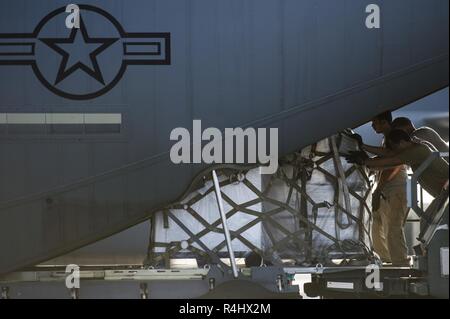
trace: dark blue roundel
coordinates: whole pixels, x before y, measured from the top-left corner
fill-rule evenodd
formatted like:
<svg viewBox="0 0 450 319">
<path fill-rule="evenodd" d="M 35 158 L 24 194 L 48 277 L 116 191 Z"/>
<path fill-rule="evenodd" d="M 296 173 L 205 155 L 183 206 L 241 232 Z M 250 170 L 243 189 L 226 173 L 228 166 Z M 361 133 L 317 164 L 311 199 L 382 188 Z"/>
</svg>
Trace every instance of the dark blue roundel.
<svg viewBox="0 0 450 319">
<path fill-rule="evenodd" d="M 86 5 L 80 5 L 80 23 L 79 28 L 68 29 L 66 25 L 68 14 L 65 7 L 60 8 L 47 15 L 38 25 L 32 34 L 0 34 L 0 65 L 31 65 L 35 74 L 44 86 L 54 93 L 65 98 L 79 100 L 93 99 L 102 95 L 111 90 L 120 80 L 129 65 L 170 65 L 170 33 L 127 33 L 116 19 L 105 11 L 97 7 Z M 19 45 L 30 46 L 29 54 L 9 52 L 7 56 L 1 54 L 2 45 L 12 40 Z"/>
</svg>

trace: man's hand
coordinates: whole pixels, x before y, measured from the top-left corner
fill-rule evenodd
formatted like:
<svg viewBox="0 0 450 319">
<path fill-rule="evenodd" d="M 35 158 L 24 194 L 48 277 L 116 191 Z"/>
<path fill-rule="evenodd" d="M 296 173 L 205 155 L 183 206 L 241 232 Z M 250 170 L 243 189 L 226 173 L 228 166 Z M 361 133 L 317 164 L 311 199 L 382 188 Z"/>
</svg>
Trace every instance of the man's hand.
<svg viewBox="0 0 450 319">
<path fill-rule="evenodd" d="M 349 164 L 364 165 L 366 160 L 370 158 L 369 157 L 364 151 L 352 151 L 347 155 L 345 157 L 346 159 Z"/>
<path fill-rule="evenodd" d="M 357 142 L 359 147 L 362 149 L 363 144 L 364 146 L 363 140 L 361 136 L 361 135 L 355 133 L 347 136 L 349 137 Z"/>
</svg>

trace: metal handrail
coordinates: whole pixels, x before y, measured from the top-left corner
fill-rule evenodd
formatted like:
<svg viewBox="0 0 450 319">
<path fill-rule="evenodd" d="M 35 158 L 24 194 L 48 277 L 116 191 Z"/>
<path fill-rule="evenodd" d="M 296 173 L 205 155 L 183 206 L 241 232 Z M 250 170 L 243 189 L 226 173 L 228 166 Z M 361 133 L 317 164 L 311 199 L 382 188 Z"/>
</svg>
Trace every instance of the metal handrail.
<svg viewBox="0 0 450 319">
<path fill-rule="evenodd" d="M 414 173 L 411 178 L 411 181 L 409 181 L 407 186 L 408 190 L 407 195 L 408 193 L 408 207 L 412 208 L 416 213 L 420 217 L 428 222 L 432 222 L 425 212 L 423 208 L 423 205 L 419 206 L 418 199 L 418 188 L 419 184 L 418 180 L 425 170 L 431 165 L 433 161 L 439 158 L 449 157 L 449 153 L 433 152 L 419 167 Z"/>
</svg>

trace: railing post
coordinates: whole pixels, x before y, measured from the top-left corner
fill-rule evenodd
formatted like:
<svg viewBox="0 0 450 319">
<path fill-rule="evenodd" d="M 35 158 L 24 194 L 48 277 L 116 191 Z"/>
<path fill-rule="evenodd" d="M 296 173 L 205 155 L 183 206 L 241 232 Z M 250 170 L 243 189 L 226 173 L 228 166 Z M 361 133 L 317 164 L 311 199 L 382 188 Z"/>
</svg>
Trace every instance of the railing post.
<svg viewBox="0 0 450 319">
<path fill-rule="evenodd" d="M 221 218 L 226 242 L 230 260 L 230 262 L 234 278 L 238 278 L 238 271 L 235 257 L 231 241 L 231 236 L 229 230 L 226 216 L 223 205 L 223 200 L 221 195 L 221 191 L 219 181 L 215 170 L 213 169 L 212 174 L 218 206 Z"/>
</svg>

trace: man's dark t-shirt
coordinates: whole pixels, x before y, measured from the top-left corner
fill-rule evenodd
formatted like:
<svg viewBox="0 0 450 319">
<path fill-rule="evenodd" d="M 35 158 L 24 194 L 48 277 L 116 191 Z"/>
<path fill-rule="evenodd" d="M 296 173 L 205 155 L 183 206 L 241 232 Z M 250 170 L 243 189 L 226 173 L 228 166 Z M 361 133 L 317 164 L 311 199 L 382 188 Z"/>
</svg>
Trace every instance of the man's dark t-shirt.
<svg viewBox="0 0 450 319">
<path fill-rule="evenodd" d="M 431 164 L 420 176 L 418 180 L 421 185 L 428 193 L 434 197 L 438 197 L 449 178 L 449 166 L 447 162 L 441 158 L 436 158 Z M 433 152 L 426 144 L 415 143 L 413 146 L 401 151 L 398 155 L 399 158 L 412 168 L 414 172 L 428 159 Z"/>
</svg>

